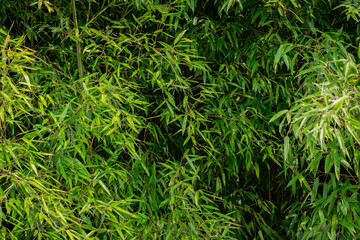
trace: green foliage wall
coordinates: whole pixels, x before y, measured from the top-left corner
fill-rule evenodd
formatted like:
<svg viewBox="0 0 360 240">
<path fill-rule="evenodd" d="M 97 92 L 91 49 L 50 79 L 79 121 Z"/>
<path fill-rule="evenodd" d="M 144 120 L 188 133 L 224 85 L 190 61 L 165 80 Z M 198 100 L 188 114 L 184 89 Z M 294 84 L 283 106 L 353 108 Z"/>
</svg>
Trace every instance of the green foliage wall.
<svg viewBox="0 0 360 240">
<path fill-rule="evenodd" d="M 0 87 L 0 235 L 2 239 L 334 239 L 355 239 L 360 236 L 359 179 L 359 102 L 358 75 L 360 2 L 353 0 L 211 0 L 207 1 L 187 0 L 166 1 L 152 0 L 93 0 L 49 1 L 20 0 L 4 2 L 0 12 L 1 79 Z"/>
</svg>

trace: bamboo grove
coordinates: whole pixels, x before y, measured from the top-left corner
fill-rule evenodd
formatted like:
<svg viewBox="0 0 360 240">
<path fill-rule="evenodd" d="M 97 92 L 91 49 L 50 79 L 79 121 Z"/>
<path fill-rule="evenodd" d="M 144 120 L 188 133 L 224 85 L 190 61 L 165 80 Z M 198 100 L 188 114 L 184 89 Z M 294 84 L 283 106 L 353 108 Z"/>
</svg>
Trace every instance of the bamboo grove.
<svg viewBox="0 0 360 240">
<path fill-rule="evenodd" d="M 24 240 L 40 239 L 99 240 L 122 239 L 358 239 L 360 235 L 360 206 L 359 199 L 360 149 L 359 34 L 360 2 L 356 0 L 123 0 L 3 0 L 0 9 L 0 229 L 0 238 Z"/>
</svg>

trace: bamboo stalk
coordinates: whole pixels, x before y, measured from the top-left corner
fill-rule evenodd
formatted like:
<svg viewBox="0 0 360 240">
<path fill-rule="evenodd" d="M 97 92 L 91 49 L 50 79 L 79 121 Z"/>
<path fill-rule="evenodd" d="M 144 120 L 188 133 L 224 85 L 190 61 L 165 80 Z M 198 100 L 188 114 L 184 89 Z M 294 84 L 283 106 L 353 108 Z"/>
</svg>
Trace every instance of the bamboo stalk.
<svg viewBox="0 0 360 240">
<path fill-rule="evenodd" d="M 83 75 L 82 63 L 81 58 L 81 48 L 80 41 L 78 40 L 76 40 L 76 45 L 77 57 L 77 61 L 79 72 L 79 76 L 82 77 Z M 76 10 L 75 0 L 72 0 L 73 16 L 74 26 L 75 30 L 75 34 L 77 38 L 80 38 L 79 34 L 79 30 L 78 26 Z"/>
</svg>

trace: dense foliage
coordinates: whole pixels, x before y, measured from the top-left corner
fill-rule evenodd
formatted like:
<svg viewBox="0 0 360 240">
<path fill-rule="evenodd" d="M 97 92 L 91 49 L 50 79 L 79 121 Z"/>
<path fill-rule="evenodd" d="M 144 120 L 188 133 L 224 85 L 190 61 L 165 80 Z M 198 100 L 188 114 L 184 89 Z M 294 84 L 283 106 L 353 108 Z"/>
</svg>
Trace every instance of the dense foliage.
<svg viewBox="0 0 360 240">
<path fill-rule="evenodd" d="M 356 239 L 360 237 L 360 204 L 359 199 L 360 149 L 359 34 L 360 4 L 358 0 L 173 0 L 56 0 L 4 0 L 0 9 L 0 48 L 1 52 L 0 113 L 0 239 L 244 239 Z"/>
</svg>

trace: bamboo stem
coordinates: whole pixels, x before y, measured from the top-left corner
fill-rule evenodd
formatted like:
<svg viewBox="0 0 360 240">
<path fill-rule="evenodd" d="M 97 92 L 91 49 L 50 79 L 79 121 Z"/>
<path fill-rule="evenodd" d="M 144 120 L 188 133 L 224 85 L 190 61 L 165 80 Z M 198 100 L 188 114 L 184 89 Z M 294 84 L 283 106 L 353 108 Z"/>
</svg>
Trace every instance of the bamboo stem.
<svg viewBox="0 0 360 240">
<path fill-rule="evenodd" d="M 82 77 L 83 75 L 82 63 L 81 58 L 81 50 L 80 41 L 78 40 L 76 40 L 76 45 L 77 57 L 77 61 L 79 72 L 79 76 Z M 73 16 L 74 25 L 75 29 L 75 33 L 77 38 L 80 38 L 79 34 L 79 30 L 78 26 L 76 10 L 75 0 L 72 0 Z"/>
</svg>

